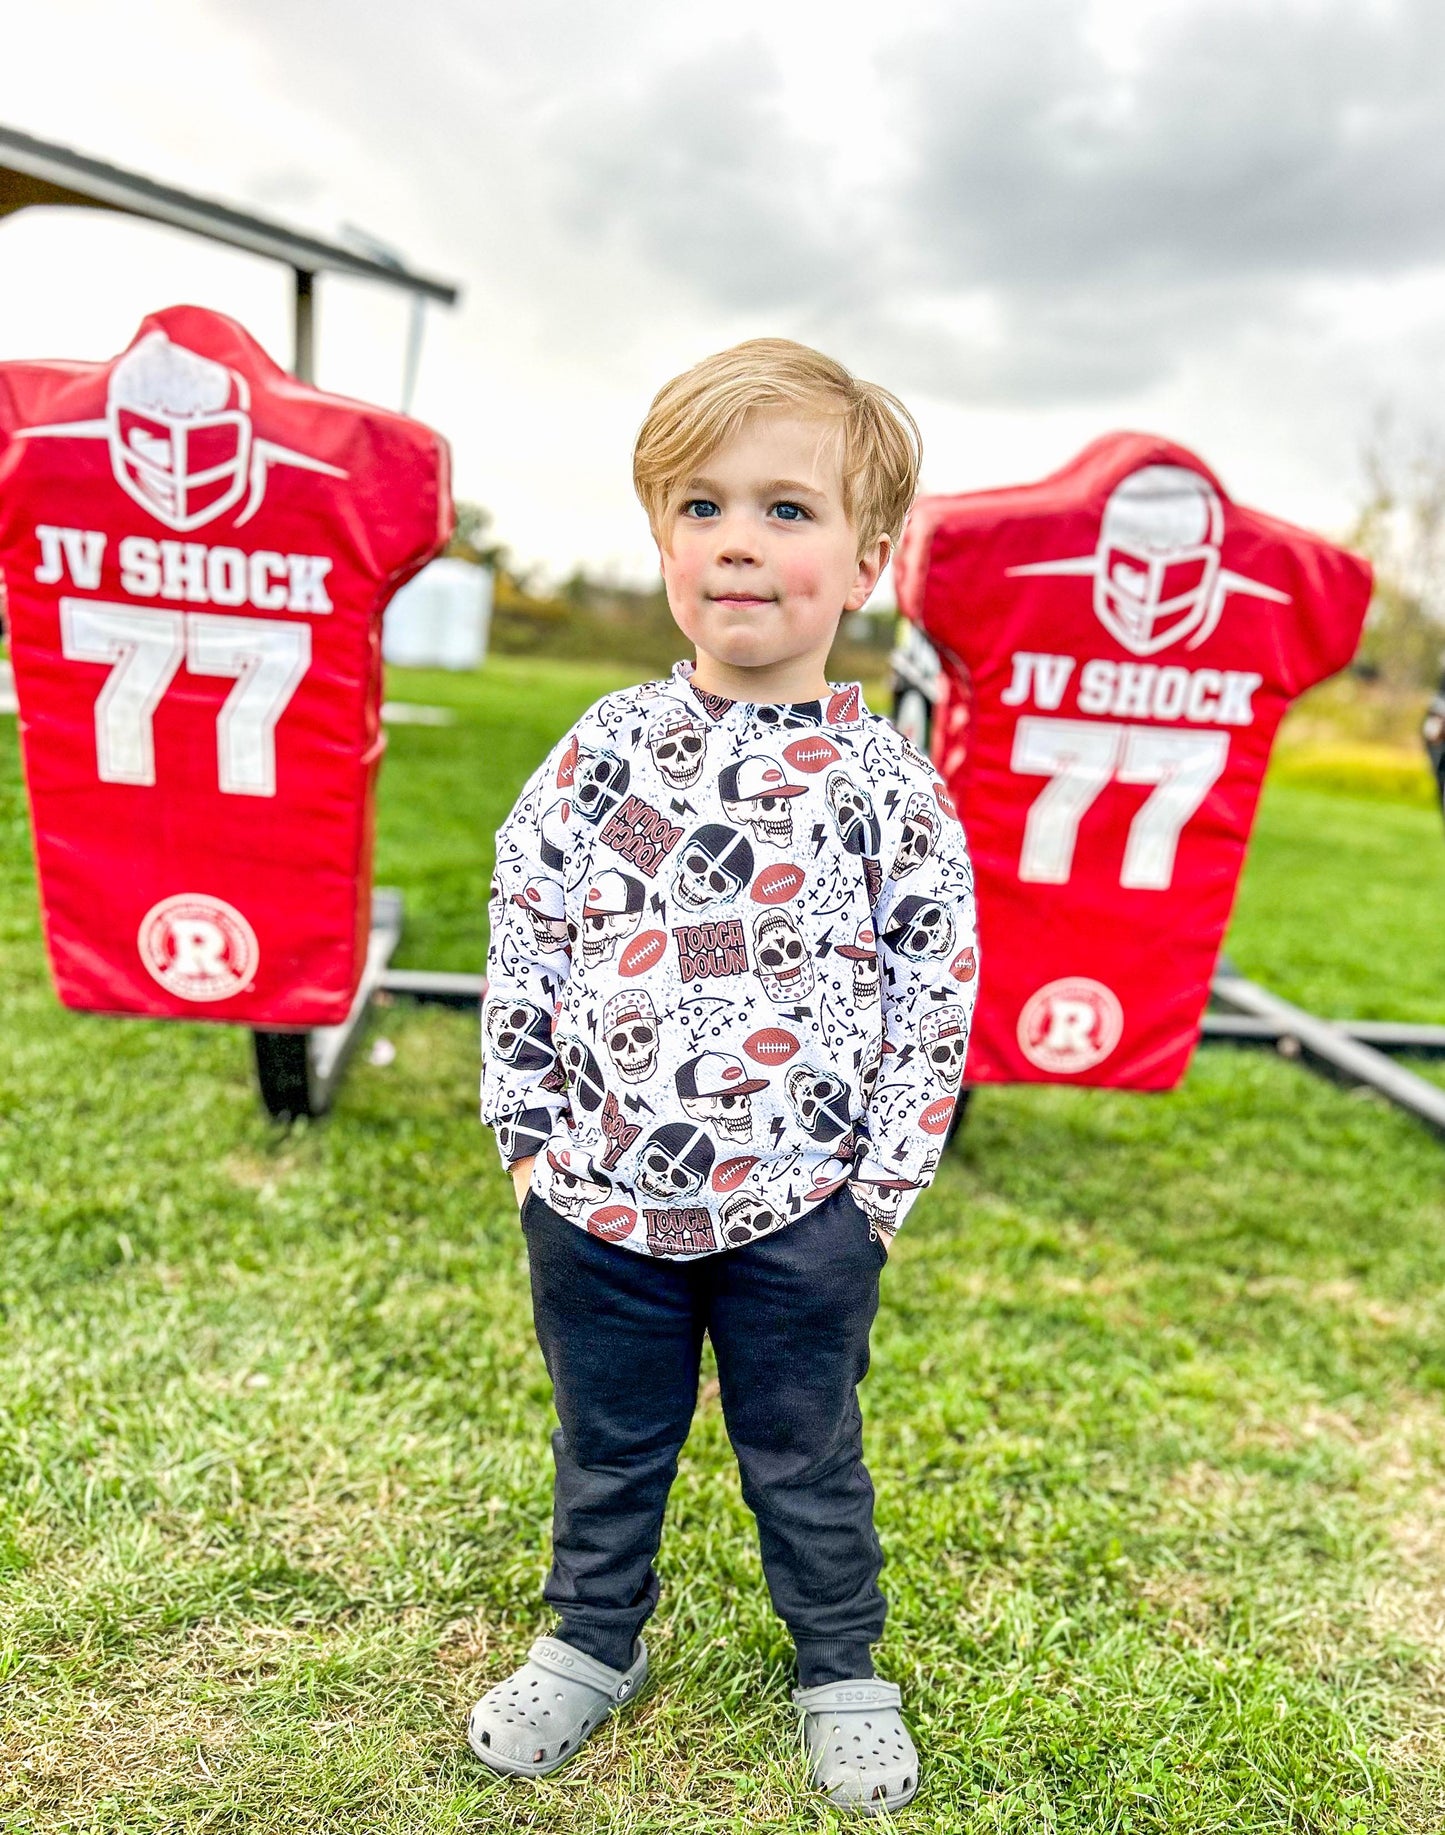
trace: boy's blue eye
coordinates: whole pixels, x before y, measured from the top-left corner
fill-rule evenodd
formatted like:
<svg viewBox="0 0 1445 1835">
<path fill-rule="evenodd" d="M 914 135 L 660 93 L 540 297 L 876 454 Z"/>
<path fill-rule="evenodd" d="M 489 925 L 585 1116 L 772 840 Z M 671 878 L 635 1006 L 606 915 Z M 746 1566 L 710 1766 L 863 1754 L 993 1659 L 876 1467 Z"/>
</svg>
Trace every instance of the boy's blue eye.
<svg viewBox="0 0 1445 1835">
<path fill-rule="evenodd" d="M 718 514 L 718 506 L 709 499 L 693 499 L 683 503 L 683 515 L 705 518 Z"/>
<path fill-rule="evenodd" d="M 807 519 L 808 513 L 804 507 L 794 502 L 784 501 L 774 505 L 774 511 L 780 519 L 790 521 L 799 521 Z"/>
</svg>

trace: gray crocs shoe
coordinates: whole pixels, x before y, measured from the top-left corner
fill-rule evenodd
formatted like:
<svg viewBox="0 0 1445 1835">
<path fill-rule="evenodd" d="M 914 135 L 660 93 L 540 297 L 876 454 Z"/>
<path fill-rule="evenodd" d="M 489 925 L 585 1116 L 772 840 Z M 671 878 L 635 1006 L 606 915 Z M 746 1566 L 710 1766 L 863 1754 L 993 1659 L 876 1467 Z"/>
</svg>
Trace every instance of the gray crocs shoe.
<svg viewBox="0 0 1445 1835">
<path fill-rule="evenodd" d="M 793 1701 L 800 1708 L 814 1786 L 826 1791 L 831 1802 L 868 1814 L 891 1812 L 910 1802 L 916 1793 L 919 1780 L 918 1754 L 900 1715 L 901 1693 L 898 1685 L 876 1679 L 862 1679 L 793 1690 Z"/>
<path fill-rule="evenodd" d="M 635 1697 L 647 1676 L 648 1658 L 645 1642 L 638 1638 L 636 1659 L 627 1671 L 614 1670 L 558 1639 L 543 1636 L 531 1646 L 526 1664 L 474 1704 L 467 1721 L 468 1744 L 481 1761 L 500 1773 L 540 1777 L 565 1763 L 594 1729 L 618 1707 Z"/>
</svg>

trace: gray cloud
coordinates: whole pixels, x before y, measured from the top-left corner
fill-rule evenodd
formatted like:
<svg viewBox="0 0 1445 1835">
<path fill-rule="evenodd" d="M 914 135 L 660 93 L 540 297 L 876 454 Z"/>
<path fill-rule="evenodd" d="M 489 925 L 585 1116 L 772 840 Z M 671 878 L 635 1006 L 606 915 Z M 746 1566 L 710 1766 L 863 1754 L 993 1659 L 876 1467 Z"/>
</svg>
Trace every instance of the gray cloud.
<svg viewBox="0 0 1445 1835">
<path fill-rule="evenodd" d="M 582 118 L 568 137 L 565 194 L 651 266 L 680 274 L 715 303 L 799 313 L 824 338 L 873 354 L 901 381 L 958 399 L 992 403 L 1088 400 L 1140 390 L 1164 379 L 1199 350 L 1262 320 L 1289 325 L 1304 281 L 1405 271 L 1445 256 L 1445 11 L 1433 6 L 1268 0 L 1171 6 L 1143 40 L 1132 69 L 1111 68 L 1077 0 L 992 1 L 901 41 L 879 72 L 879 103 L 903 158 L 896 181 L 843 196 L 828 186 L 823 156 L 791 136 L 758 43 L 634 82 L 627 106 L 606 128 Z M 992 341 L 949 330 L 962 297 L 991 302 L 1001 331 Z"/>
<path fill-rule="evenodd" d="M 549 148 L 556 194 L 572 228 L 587 236 L 612 241 L 655 268 L 686 277 L 689 285 L 729 311 L 766 302 L 776 308 L 796 309 L 846 290 L 857 259 L 839 232 L 838 201 L 830 192 L 826 149 L 801 139 L 788 122 L 774 63 L 761 39 L 749 39 L 636 75 L 600 102 L 586 98 L 569 113 Z"/>
<path fill-rule="evenodd" d="M 1079 9 L 1063 0 L 1043 0 L 1026 35 L 995 12 L 996 31 L 941 34 L 897 59 L 899 87 L 916 130 L 907 220 L 928 272 L 945 281 L 1037 288 L 1058 285 L 1149 286 L 1238 275 L 1335 274 L 1405 267 L 1445 252 L 1445 220 L 1438 203 L 1445 174 L 1445 13 L 1432 4 L 1363 7 L 1357 0 L 1313 4 L 1220 4 L 1166 9 L 1139 68 L 1125 77 L 1111 73 L 1083 32 Z"/>
<path fill-rule="evenodd" d="M 526 8 L 427 0 L 401 30 L 393 6 L 340 0 L 221 0 L 273 47 L 276 77 L 351 123 L 375 122 L 378 140 L 421 179 L 429 242 L 446 237 L 468 263 L 496 273 L 570 344 L 595 316 L 615 351 L 651 343 L 681 299 L 701 322 L 776 319 L 901 383 L 960 401 L 1034 404 L 1120 397 L 1157 383 L 1263 321 L 1288 331 L 1311 281 L 1400 273 L 1445 257 L 1445 12 L 1435 0 L 1172 0 L 1122 59 L 1100 45 L 1081 0 L 976 0 L 927 24 L 904 15 L 892 45 L 859 80 L 891 155 L 872 177 L 839 179 L 824 135 L 789 112 L 782 60 L 800 53 L 760 6 L 744 6 L 702 46 L 662 0 L 543 0 Z"/>
</svg>

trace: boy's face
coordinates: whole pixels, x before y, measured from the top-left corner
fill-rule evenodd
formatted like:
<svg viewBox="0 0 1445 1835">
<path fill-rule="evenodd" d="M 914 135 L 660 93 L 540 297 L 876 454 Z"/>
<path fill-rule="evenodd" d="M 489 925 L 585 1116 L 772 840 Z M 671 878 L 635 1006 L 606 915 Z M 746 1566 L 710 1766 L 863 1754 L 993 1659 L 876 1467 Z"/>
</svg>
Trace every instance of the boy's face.
<svg viewBox="0 0 1445 1835">
<path fill-rule="evenodd" d="M 670 607 L 678 626 L 698 651 L 694 680 L 701 689 L 762 702 L 813 698 L 826 692 L 824 669 L 841 614 L 864 606 L 889 556 L 887 536 L 859 557 L 856 532 L 845 514 L 837 444 L 829 424 L 772 412 L 751 417 L 735 437 L 712 452 L 674 496 L 675 517 L 660 556 Z"/>
</svg>

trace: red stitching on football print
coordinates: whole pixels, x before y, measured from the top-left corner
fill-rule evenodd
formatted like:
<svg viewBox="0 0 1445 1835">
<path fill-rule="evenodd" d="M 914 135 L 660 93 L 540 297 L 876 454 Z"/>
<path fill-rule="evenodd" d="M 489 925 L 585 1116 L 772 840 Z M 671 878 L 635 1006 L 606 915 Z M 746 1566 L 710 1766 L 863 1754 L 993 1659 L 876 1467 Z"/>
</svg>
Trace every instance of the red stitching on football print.
<svg viewBox="0 0 1445 1835">
<path fill-rule="evenodd" d="M 840 760 L 841 755 L 836 745 L 823 734 L 802 737 L 792 742 L 784 748 L 783 757 L 797 770 L 804 773 L 815 774 Z"/>
<path fill-rule="evenodd" d="M 803 886 L 805 877 L 801 869 L 791 863 L 779 862 L 764 868 L 753 881 L 750 894 L 755 902 L 766 905 L 779 905 L 793 898 Z"/>
<path fill-rule="evenodd" d="M 922 1111 L 919 1117 L 918 1124 L 923 1131 L 931 1135 L 940 1135 L 945 1132 L 949 1124 L 955 1105 L 955 1098 L 950 1096 L 936 1100 Z"/>
<path fill-rule="evenodd" d="M 659 930 L 649 930 L 643 932 L 631 941 L 623 951 L 618 963 L 618 974 L 630 977 L 645 973 L 662 959 L 667 947 L 666 933 Z"/>
<path fill-rule="evenodd" d="M 623 1204 L 605 1206 L 589 1214 L 587 1220 L 588 1233 L 610 1242 L 617 1242 L 629 1235 L 636 1226 L 637 1212 Z"/>
<path fill-rule="evenodd" d="M 758 1163 L 757 1156 L 740 1156 L 723 1161 L 715 1167 L 711 1175 L 711 1184 L 717 1192 L 730 1192 L 739 1186 Z"/>
<path fill-rule="evenodd" d="M 782 1064 L 791 1059 L 800 1048 L 799 1042 L 795 1036 L 781 1028 L 763 1028 L 744 1041 L 743 1049 L 755 1062 L 766 1065 Z"/>
</svg>

